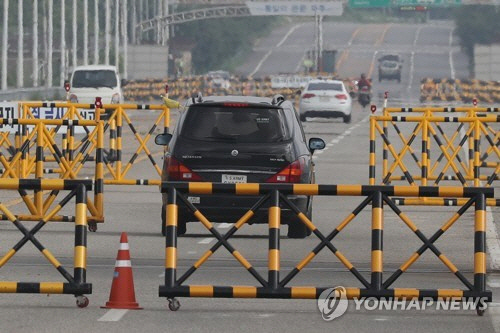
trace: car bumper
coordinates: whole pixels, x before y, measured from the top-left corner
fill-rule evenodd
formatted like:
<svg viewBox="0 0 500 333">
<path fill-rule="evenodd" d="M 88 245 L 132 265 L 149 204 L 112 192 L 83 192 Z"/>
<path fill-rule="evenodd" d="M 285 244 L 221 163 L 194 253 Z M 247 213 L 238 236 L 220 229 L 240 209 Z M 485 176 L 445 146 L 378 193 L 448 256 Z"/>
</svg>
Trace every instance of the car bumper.
<svg viewBox="0 0 500 333">
<path fill-rule="evenodd" d="M 309 105 L 305 103 L 301 103 L 299 107 L 300 115 L 311 116 L 311 117 L 315 116 L 330 117 L 342 117 L 351 114 L 352 108 L 351 103 L 333 105 L 329 104 L 322 105 L 314 104 Z"/>
<path fill-rule="evenodd" d="M 256 204 L 260 197 L 252 196 L 216 195 L 188 195 L 186 197 L 210 222 L 235 222 Z M 269 201 L 263 204 L 255 213 L 249 223 L 268 223 L 268 217 Z M 305 214 L 308 206 L 308 196 L 288 196 L 288 199 L 300 210 Z M 291 209 L 284 202 L 280 202 L 281 214 L 281 224 L 287 224 L 287 220 L 291 217 L 296 216 L 295 212 Z M 180 198 L 177 198 L 178 207 L 181 212 L 192 215 L 186 204 L 184 204 Z M 195 220 L 194 216 L 193 218 L 187 220 L 190 222 Z M 164 194 L 164 205 L 166 202 L 166 197 Z"/>
</svg>

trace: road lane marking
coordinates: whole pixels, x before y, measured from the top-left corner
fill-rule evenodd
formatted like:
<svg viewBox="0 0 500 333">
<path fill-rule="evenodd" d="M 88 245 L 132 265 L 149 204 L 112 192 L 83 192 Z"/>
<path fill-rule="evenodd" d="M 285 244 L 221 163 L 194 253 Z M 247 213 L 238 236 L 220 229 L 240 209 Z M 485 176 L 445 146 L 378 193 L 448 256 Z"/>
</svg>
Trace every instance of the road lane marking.
<svg viewBox="0 0 500 333">
<path fill-rule="evenodd" d="M 362 28 L 360 27 L 358 27 L 353 33 L 349 41 L 348 42 L 346 47 L 342 52 L 341 57 L 340 55 L 339 59 L 335 65 L 336 72 L 339 72 L 339 69 L 342 64 L 348 56 L 349 52 L 349 49 L 357 35 L 358 35 Z"/>
<path fill-rule="evenodd" d="M 249 75 L 251 77 L 259 70 L 262 65 L 267 59 L 271 54 L 273 51 L 273 49 L 270 49 L 263 57 L 259 62 L 255 68 Z M 298 27 L 302 26 L 302 24 L 298 24 L 298 25 L 293 26 L 282 39 L 281 41 L 277 43 L 275 47 L 279 47 L 284 43 L 291 33 L 297 29 Z"/>
<path fill-rule="evenodd" d="M 115 322 L 120 320 L 129 310 L 127 309 L 110 309 L 109 311 L 96 321 L 105 322 Z"/>
<path fill-rule="evenodd" d="M 212 237 L 207 237 L 209 238 L 205 238 L 199 241 L 198 244 L 209 244 L 216 239 Z"/>
</svg>

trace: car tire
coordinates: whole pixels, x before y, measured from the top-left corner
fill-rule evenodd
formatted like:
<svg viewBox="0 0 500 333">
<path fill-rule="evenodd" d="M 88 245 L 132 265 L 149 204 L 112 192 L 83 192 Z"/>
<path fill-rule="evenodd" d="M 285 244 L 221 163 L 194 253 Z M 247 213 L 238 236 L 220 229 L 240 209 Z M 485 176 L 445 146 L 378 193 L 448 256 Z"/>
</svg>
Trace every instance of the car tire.
<svg viewBox="0 0 500 333">
<path fill-rule="evenodd" d="M 343 119 L 344 123 L 350 123 L 351 121 L 351 114 L 343 116 Z"/>
<path fill-rule="evenodd" d="M 305 115 L 301 115 L 299 116 L 300 120 L 300 121 L 305 122 L 306 122 L 306 116 Z"/>
<path fill-rule="evenodd" d="M 178 218 L 177 235 L 182 235 L 186 233 L 187 218 L 186 214 L 179 210 L 178 214 Z M 161 231 L 163 236 L 166 236 L 166 207 L 164 204 L 162 207 L 161 219 L 162 223 Z"/>
<path fill-rule="evenodd" d="M 287 237 L 293 239 L 301 239 L 305 238 L 311 234 L 311 230 L 305 226 L 302 222 L 298 217 L 294 217 L 290 222 L 288 225 L 288 228 Z M 305 213 L 305 215 L 311 220 L 312 218 L 312 202 Z"/>
<path fill-rule="evenodd" d="M 397 78 L 398 83 L 402 82 L 401 81 L 401 77 L 400 74 Z"/>
</svg>

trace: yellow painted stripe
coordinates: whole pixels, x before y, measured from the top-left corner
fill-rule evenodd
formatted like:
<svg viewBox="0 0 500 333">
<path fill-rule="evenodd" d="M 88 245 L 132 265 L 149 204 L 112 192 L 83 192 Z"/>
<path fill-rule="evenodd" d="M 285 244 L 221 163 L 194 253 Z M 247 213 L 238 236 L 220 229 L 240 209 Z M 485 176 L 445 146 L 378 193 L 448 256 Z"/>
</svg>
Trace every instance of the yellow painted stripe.
<svg viewBox="0 0 500 333">
<path fill-rule="evenodd" d="M 268 253 L 269 266 L 269 270 L 279 271 L 280 269 L 280 251 L 275 249 L 271 249 Z"/>
<path fill-rule="evenodd" d="M 419 257 L 419 255 L 416 251 L 410 258 L 410 259 L 401 266 L 400 268 L 404 273 Z"/>
<path fill-rule="evenodd" d="M 442 187 L 440 186 L 438 190 L 440 198 L 441 197 L 463 197 L 464 192 L 464 188 L 462 187 Z"/>
<path fill-rule="evenodd" d="M 344 266 L 350 270 L 354 267 L 353 266 L 351 262 L 339 251 L 338 250 L 335 254 L 340 261 L 344 264 Z"/>
<path fill-rule="evenodd" d="M 166 258 L 165 256 L 166 260 L 165 267 L 168 268 L 175 269 L 176 267 L 176 258 L 177 260 L 176 252 L 177 252 L 175 247 L 166 247 L 166 254 L 165 252 Z"/>
<path fill-rule="evenodd" d="M 463 292 L 462 290 L 454 289 L 438 289 L 438 297 L 443 298 L 451 298 L 449 297 L 456 298 L 462 298 L 463 296 Z"/>
<path fill-rule="evenodd" d="M 309 230 L 313 231 L 317 229 L 311 221 L 306 215 L 301 212 L 301 213 L 298 214 L 298 216 L 302 222 L 306 225 Z"/>
<path fill-rule="evenodd" d="M 17 282 L 0 282 L 0 293 L 16 293 L 17 291 Z"/>
<path fill-rule="evenodd" d="M 475 231 L 478 232 L 485 232 L 486 230 L 486 211 L 484 210 L 479 210 L 475 211 Z"/>
<path fill-rule="evenodd" d="M 57 282 L 41 282 L 40 285 L 40 293 L 47 294 L 62 294 L 63 292 L 63 283 Z"/>
<path fill-rule="evenodd" d="M 76 246 L 74 252 L 74 257 L 75 267 L 82 268 L 86 268 L 87 264 L 86 259 L 87 261 L 87 248 L 84 246 Z"/>
<path fill-rule="evenodd" d="M 190 182 L 188 186 L 189 190 L 188 188 L 189 193 L 202 194 L 211 194 L 212 192 L 212 183 L 200 182 Z"/>
<path fill-rule="evenodd" d="M 0 182 L 0 187 L 3 189 L 18 189 L 19 187 L 19 179 L 1 179 Z"/>
<path fill-rule="evenodd" d="M 318 195 L 319 191 L 319 186 L 316 184 L 294 184 L 293 187 L 293 193 L 296 195 Z"/>
<path fill-rule="evenodd" d="M 394 291 L 394 296 L 397 298 L 418 298 L 419 296 L 419 291 L 418 289 L 406 288 L 395 288 Z"/>
<path fill-rule="evenodd" d="M 339 232 L 353 220 L 356 216 L 352 212 L 340 225 L 336 228 Z"/>
<path fill-rule="evenodd" d="M 167 226 L 177 226 L 178 216 L 178 214 L 177 205 L 173 204 L 168 204 L 166 210 L 166 222 Z"/>
<path fill-rule="evenodd" d="M 233 297 L 236 298 L 256 298 L 257 294 L 257 290 L 256 287 L 250 286 L 236 286 L 238 287 L 233 287 Z"/>
<path fill-rule="evenodd" d="M 346 295 L 348 299 L 359 298 L 360 296 L 360 289 L 358 288 L 346 288 Z"/>
<path fill-rule="evenodd" d="M 418 228 L 405 213 L 402 213 L 399 215 L 402 221 L 414 232 L 415 232 L 419 229 Z"/>
<path fill-rule="evenodd" d="M 190 286 L 189 288 L 191 297 L 213 297 L 213 286 Z"/>
<path fill-rule="evenodd" d="M 247 270 L 251 268 L 252 266 L 236 249 L 232 254 Z"/>
<path fill-rule="evenodd" d="M 292 287 L 291 290 L 291 297 L 295 299 L 297 298 L 302 299 L 315 299 L 316 297 L 316 288 L 314 287 Z"/>
<path fill-rule="evenodd" d="M 254 214 L 255 213 L 251 210 L 249 210 L 235 223 L 235 227 L 238 229 L 242 227 Z"/>
<path fill-rule="evenodd" d="M 361 193 L 361 185 L 340 185 L 337 187 L 337 191 L 338 195 L 360 195 Z"/>
<path fill-rule="evenodd" d="M 381 208 L 373 208 L 372 211 L 372 229 L 378 230 L 382 230 L 383 228 L 383 209 Z"/>
<path fill-rule="evenodd" d="M 441 226 L 441 230 L 445 232 L 446 231 L 459 219 L 460 215 L 461 214 L 455 213 L 446 224 L 442 227 Z"/>
<path fill-rule="evenodd" d="M 296 267 L 299 271 L 303 269 L 315 256 L 314 252 L 310 252 Z"/>
<path fill-rule="evenodd" d="M 486 253 L 482 252 L 476 252 L 474 255 L 474 273 L 477 274 L 486 274 Z"/>
<path fill-rule="evenodd" d="M 196 268 L 198 268 L 214 253 L 210 250 L 209 250 L 193 265 Z"/>
<path fill-rule="evenodd" d="M 255 195 L 259 194 L 259 184 L 254 184 L 248 183 L 250 184 L 236 184 L 235 189 L 236 194 L 241 195 Z"/>
<path fill-rule="evenodd" d="M 16 217 L 7 209 L 5 205 L 1 204 L 0 205 L 0 210 L 6 215 L 8 219 L 12 222 L 16 221 Z"/>
<path fill-rule="evenodd" d="M 279 229 L 280 227 L 280 216 L 281 210 L 280 208 L 275 206 L 271 206 L 270 208 L 269 206 L 269 217 L 268 215 L 269 221 L 269 228 L 275 228 Z"/>
<path fill-rule="evenodd" d="M 16 252 L 14 249 L 10 249 L 0 260 L 0 267 L 1 267 L 7 263 L 8 261 Z"/>
<path fill-rule="evenodd" d="M 371 265 L 372 269 L 372 272 L 383 272 L 383 260 L 382 262 L 383 255 L 383 251 L 379 250 L 373 250 L 374 251 L 371 251 L 372 258 L 371 256 L 372 261 Z"/>
<path fill-rule="evenodd" d="M 440 260 L 454 273 L 456 273 L 458 270 L 456 266 L 443 254 L 442 253 L 439 257 Z"/>
<path fill-rule="evenodd" d="M 194 215 L 206 228 L 210 230 L 213 226 L 211 222 L 198 210 L 194 213 Z"/>
<path fill-rule="evenodd" d="M 394 186 L 394 195 L 397 196 L 418 196 L 419 192 L 419 190 L 418 186 Z"/>
<path fill-rule="evenodd" d="M 56 268 L 61 266 L 60 262 L 55 258 L 49 250 L 45 249 L 42 252 L 42 253 L 53 266 L 56 267 Z M 76 253 L 76 247 L 75 249 L 75 255 Z M 79 265 L 78 267 L 80 267 Z M 76 257 L 75 258 L 76 260 Z"/>
<path fill-rule="evenodd" d="M 87 217 L 86 213 L 87 211 L 87 207 L 86 203 L 80 203 L 76 205 L 76 213 L 75 224 L 78 225 L 83 225 L 83 226 L 87 225 Z"/>
</svg>

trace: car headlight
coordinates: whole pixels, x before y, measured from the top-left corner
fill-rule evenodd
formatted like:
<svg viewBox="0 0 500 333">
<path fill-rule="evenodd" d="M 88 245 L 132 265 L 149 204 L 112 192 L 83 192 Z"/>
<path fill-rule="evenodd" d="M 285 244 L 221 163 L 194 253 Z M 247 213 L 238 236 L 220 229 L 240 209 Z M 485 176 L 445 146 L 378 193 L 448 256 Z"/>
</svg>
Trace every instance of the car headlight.
<svg viewBox="0 0 500 333">
<path fill-rule="evenodd" d="M 114 93 L 111 99 L 111 104 L 119 104 L 120 102 L 120 95 L 119 93 L 115 93 L 115 95 Z"/>
<path fill-rule="evenodd" d="M 76 95 L 75 94 L 71 94 L 69 97 L 69 101 L 72 103 L 78 103 L 78 99 Z"/>
</svg>

